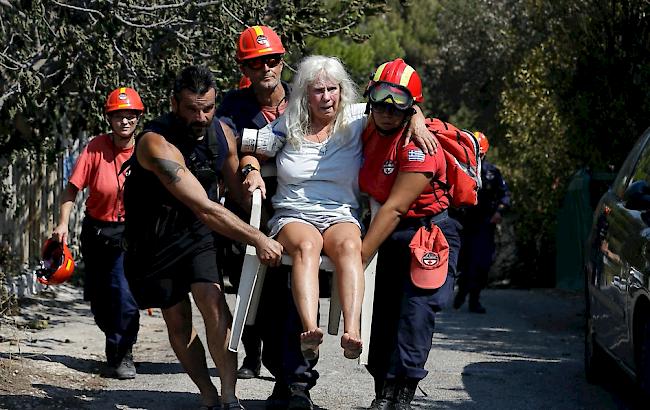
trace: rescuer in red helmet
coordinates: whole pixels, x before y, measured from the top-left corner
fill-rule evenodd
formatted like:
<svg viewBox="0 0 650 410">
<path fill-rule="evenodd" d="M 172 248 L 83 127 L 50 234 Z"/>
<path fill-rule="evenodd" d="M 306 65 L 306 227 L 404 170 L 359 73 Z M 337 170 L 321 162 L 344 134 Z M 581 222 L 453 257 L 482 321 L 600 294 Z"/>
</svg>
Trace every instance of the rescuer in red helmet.
<svg viewBox="0 0 650 410">
<path fill-rule="evenodd" d="M 448 304 L 453 294 L 456 263 L 460 243 L 457 222 L 448 216 L 449 199 L 447 193 L 445 156 L 441 148 L 430 156 L 412 142 L 404 145 L 405 130 L 416 104 L 423 102 L 422 84 L 418 73 L 400 58 L 378 66 L 365 92 L 370 110 L 370 122 L 362 136 L 364 161 L 359 174 L 359 188 L 382 206 L 370 224 L 362 245 L 362 257 L 365 263 L 378 251 L 375 291 L 375 301 L 381 301 L 374 304 L 369 356 L 367 368 L 374 379 L 376 396 L 371 405 L 371 409 L 409 409 L 418 384 L 428 373 L 424 368 L 429 352 L 435 324 L 435 313 Z"/>
<path fill-rule="evenodd" d="M 121 245 L 125 216 L 123 197 L 125 175 L 120 172 L 122 165 L 133 153 L 134 135 L 140 118 L 145 108 L 138 93 L 133 88 L 121 87 L 109 93 L 104 106 L 104 113 L 111 130 L 92 139 L 84 149 L 78 158 L 62 197 L 58 224 L 52 234 L 52 239 L 62 245 L 65 252 L 69 238 L 68 226 L 71 212 L 79 191 L 88 188 L 89 192 L 80 240 L 85 269 L 84 288 L 84 299 L 89 301 L 95 321 L 106 337 L 106 363 L 105 376 L 121 379 L 132 379 L 137 375 L 132 356 L 132 346 L 136 342 L 139 326 L 139 311 L 124 276 L 123 261 L 124 254 Z M 54 279 L 44 279 L 50 282 Z"/>
</svg>

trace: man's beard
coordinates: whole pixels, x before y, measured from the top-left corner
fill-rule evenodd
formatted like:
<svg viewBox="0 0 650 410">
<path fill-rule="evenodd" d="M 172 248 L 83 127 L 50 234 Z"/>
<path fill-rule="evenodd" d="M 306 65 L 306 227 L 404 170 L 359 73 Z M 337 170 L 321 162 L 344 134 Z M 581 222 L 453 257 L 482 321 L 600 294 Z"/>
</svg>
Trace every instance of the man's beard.
<svg viewBox="0 0 650 410">
<path fill-rule="evenodd" d="M 209 127 L 209 123 L 192 122 L 187 127 L 191 130 L 192 134 L 195 138 L 195 139 L 199 139 L 205 136 L 207 128 Z"/>
<path fill-rule="evenodd" d="M 266 91 L 273 91 L 280 83 L 281 82 L 277 79 L 275 78 L 271 78 L 265 82 L 259 82 L 258 87 Z"/>
</svg>

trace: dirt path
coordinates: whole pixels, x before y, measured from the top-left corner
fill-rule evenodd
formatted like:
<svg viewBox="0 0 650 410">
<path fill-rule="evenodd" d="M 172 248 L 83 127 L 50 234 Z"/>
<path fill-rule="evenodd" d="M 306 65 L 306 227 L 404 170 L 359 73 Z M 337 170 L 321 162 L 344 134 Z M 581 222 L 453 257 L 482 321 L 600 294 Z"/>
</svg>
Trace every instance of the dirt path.
<svg viewBox="0 0 650 410">
<path fill-rule="evenodd" d="M 121 381 L 99 377 L 104 358 L 102 334 L 94 323 L 87 304 L 83 300 L 79 289 L 64 285 L 32 299 L 21 299 L 21 315 L 4 322 L 0 331 L 0 408 L 133 409 L 196 409 L 199 404 L 198 391 L 184 372 L 169 345 L 163 319 L 159 311 L 154 309 L 152 316 L 142 312 L 138 343 L 133 348 L 138 374 L 135 380 Z M 322 349 L 322 357 L 330 357 L 331 369 L 322 369 L 320 393 L 338 403 L 353 399 L 360 405 L 371 400 L 371 386 L 363 382 L 366 391 L 349 393 L 333 392 L 325 381 L 329 379 L 337 387 L 341 374 L 360 374 L 367 383 L 371 379 L 356 362 L 343 359 L 337 346 L 338 338 L 326 336 L 327 345 Z M 265 400 L 272 391 L 274 379 L 264 368 L 259 379 L 245 380 L 238 382 L 238 395 L 243 398 L 248 409 L 263 409 Z M 201 339 L 206 341 L 196 307 L 194 321 Z M 234 306 L 234 295 L 228 295 L 229 305 Z M 218 377 L 218 371 L 211 367 L 212 377 Z M 45 329 L 34 329 L 44 325 Z M 321 319 L 326 323 L 328 317 Z"/>
<path fill-rule="evenodd" d="M 427 409 L 603 409 L 626 408 L 614 394 L 585 382 L 582 367 L 582 299 L 580 295 L 544 290 L 487 290 L 483 296 L 488 315 L 469 314 L 465 309 L 441 313 L 437 319 L 437 330 L 426 367 L 431 373 L 421 383 L 414 402 L 416 408 Z M 197 409 L 199 401 L 197 390 L 182 370 L 169 346 L 163 321 L 158 311 L 149 317 L 144 311 L 139 339 L 134 351 L 138 374 L 135 380 L 123 381 L 102 378 L 98 375 L 104 358 L 103 336 L 95 325 L 79 289 L 61 285 L 52 293 L 30 300 L 24 300 L 20 316 L 3 319 L 0 329 L 0 409 Z M 312 392 L 313 401 L 322 409 L 362 409 L 369 405 L 373 397 L 372 379 L 363 367 L 343 358 L 337 337 L 326 335 L 317 369 L 321 376 Z M 273 377 L 263 368 L 261 378 L 238 382 L 238 393 L 248 410 L 263 409 L 265 400 L 273 388 Z M 321 300 L 322 323 L 327 323 L 328 300 Z M 211 368 L 216 384 L 217 371 Z M 233 295 L 228 295 L 232 307 Z"/>
</svg>

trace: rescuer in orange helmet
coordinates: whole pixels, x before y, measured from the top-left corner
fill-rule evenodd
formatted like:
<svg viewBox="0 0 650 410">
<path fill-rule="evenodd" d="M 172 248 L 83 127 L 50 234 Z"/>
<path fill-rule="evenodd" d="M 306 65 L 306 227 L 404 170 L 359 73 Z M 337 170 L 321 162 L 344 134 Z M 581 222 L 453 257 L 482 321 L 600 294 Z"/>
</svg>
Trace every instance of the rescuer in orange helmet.
<svg viewBox="0 0 650 410">
<path fill-rule="evenodd" d="M 510 208 L 511 202 L 509 188 L 500 170 L 485 158 L 490 145 L 487 137 L 481 131 L 474 131 L 474 135 L 479 143 L 481 159 L 481 176 L 482 186 L 478 193 L 478 204 L 474 207 L 458 210 L 457 217 L 462 224 L 464 228 L 461 232 L 461 240 L 462 244 L 459 260 L 458 290 L 454 300 L 454 308 L 459 309 L 464 303 L 469 295 L 468 308 L 469 312 L 483 314 L 487 311 L 480 302 L 480 292 L 488 285 L 488 274 L 496 255 L 496 245 L 494 237 L 497 225 L 501 224 L 504 215 Z"/>
<path fill-rule="evenodd" d="M 105 349 L 107 361 L 103 376 L 121 379 L 132 379 L 137 375 L 132 356 L 132 346 L 136 342 L 139 326 L 139 311 L 125 279 L 123 265 L 124 253 L 121 246 L 125 215 L 123 197 L 125 174 L 120 172 L 122 165 L 133 153 L 135 131 L 144 108 L 141 98 L 133 88 L 121 87 L 112 91 L 105 101 L 104 112 L 111 131 L 93 138 L 79 156 L 62 196 L 58 224 L 53 231 L 51 240 L 63 245 L 64 255 L 69 239 L 68 224 L 79 191 L 88 188 L 89 192 L 80 240 L 82 254 L 85 266 L 84 299 L 89 301 L 96 323 L 106 336 Z M 53 277 L 41 279 L 51 283 L 57 276 L 56 271 Z"/>
</svg>

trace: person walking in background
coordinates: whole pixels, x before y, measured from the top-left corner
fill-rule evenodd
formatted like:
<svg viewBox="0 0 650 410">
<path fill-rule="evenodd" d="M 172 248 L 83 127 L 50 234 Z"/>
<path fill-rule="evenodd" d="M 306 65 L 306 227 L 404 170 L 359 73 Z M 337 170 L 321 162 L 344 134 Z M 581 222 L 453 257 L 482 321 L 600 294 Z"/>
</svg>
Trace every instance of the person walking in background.
<svg viewBox="0 0 650 410">
<path fill-rule="evenodd" d="M 104 374 L 108 377 L 120 379 L 133 379 L 136 375 L 131 349 L 136 341 L 139 328 L 139 311 L 125 278 L 123 264 L 124 254 L 121 245 L 125 219 L 123 196 L 125 174 L 120 172 L 123 163 L 132 156 L 134 144 L 134 135 L 140 117 L 145 109 L 138 92 L 131 88 L 122 87 L 111 91 L 105 103 L 104 112 L 111 129 L 110 133 L 99 135 L 92 139 L 79 156 L 62 197 L 58 224 L 53 231 L 52 238 L 62 243 L 68 243 L 69 236 L 68 227 L 70 217 L 78 192 L 88 187 L 89 193 L 86 203 L 86 214 L 83 220 L 80 241 L 85 270 L 84 285 L 84 299 L 89 302 L 96 323 L 105 335 L 106 368 Z"/>
<path fill-rule="evenodd" d="M 469 294 L 468 310 L 473 313 L 487 313 L 485 309 L 480 302 L 480 292 L 487 284 L 489 271 L 495 258 L 496 249 L 494 236 L 497 225 L 501 223 L 503 214 L 510 209 L 511 202 L 509 189 L 499 169 L 484 158 L 490 145 L 486 136 L 481 132 L 477 131 L 473 133 L 479 141 L 481 160 L 481 171 L 482 187 L 478 193 L 478 206 L 458 210 L 455 216 L 462 223 L 461 240 L 462 244 L 459 260 L 459 268 L 458 289 L 454 301 L 454 309 L 460 309 Z"/>
<path fill-rule="evenodd" d="M 137 138 L 135 152 L 125 190 L 125 204 L 128 214 L 125 235 L 127 249 L 125 262 L 126 274 L 135 298 L 141 308 L 161 307 L 171 345 L 182 366 L 200 391 L 204 409 L 243 409 L 235 393 L 237 357 L 227 349 L 232 318 L 224 296 L 223 280 L 219 275 L 213 231 L 228 237 L 254 246 L 262 263 L 276 265 L 280 262 L 282 246 L 245 222 L 217 202 L 220 195 L 215 191 L 221 177 L 237 199 L 241 186 L 238 176 L 238 160 L 235 140 L 230 129 L 214 117 L 216 92 L 213 75 L 205 66 L 191 66 L 182 70 L 175 79 L 171 101 L 172 112 L 151 121 Z M 190 292 L 203 318 L 209 351 L 218 368 L 221 382 L 221 398 L 209 375 L 204 348 L 192 324 L 192 310 L 189 296 Z"/>
<path fill-rule="evenodd" d="M 449 199 L 446 190 L 446 163 L 442 148 L 430 156 L 412 143 L 404 145 L 405 127 L 414 113 L 414 104 L 423 102 L 421 79 L 416 71 L 400 58 L 378 66 L 366 91 L 370 108 L 370 122 L 362 137 L 364 162 L 359 174 L 360 189 L 381 205 L 371 222 L 362 243 L 362 257 L 365 264 L 379 249 L 369 357 L 367 368 L 374 380 L 376 396 L 371 405 L 371 409 L 409 409 L 418 384 L 428 373 L 424 368 L 431 347 L 436 313 L 451 302 L 459 247 L 458 222 L 448 216 Z"/>
</svg>

